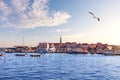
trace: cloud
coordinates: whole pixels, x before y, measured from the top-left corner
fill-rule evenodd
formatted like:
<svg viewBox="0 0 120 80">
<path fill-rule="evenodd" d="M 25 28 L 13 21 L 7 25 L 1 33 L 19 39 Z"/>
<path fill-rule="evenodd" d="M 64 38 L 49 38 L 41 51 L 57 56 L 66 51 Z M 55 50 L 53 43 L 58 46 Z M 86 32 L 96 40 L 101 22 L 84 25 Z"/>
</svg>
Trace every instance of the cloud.
<svg viewBox="0 0 120 80">
<path fill-rule="evenodd" d="M 6 27 L 23 28 L 33 28 L 40 27 L 49 26 L 47 27 L 57 26 L 68 22 L 69 18 L 71 17 L 67 12 L 63 12 L 57 11 L 53 13 L 50 13 L 49 10 L 48 4 L 48 0 L 10 0 L 6 1 L 4 0 L 0 0 L 0 24 L 2 27 Z"/>
<path fill-rule="evenodd" d="M 70 29 L 56 29 L 58 30 L 53 30 L 53 32 L 58 32 L 56 33 L 63 32 L 68 32 L 72 30 Z"/>
</svg>

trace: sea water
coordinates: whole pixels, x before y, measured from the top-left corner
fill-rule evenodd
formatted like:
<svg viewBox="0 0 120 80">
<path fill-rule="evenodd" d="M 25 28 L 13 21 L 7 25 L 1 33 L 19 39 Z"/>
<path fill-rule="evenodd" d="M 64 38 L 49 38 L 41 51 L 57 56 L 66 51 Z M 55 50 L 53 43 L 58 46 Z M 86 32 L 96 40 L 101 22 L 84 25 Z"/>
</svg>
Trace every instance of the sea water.
<svg viewBox="0 0 120 80">
<path fill-rule="evenodd" d="M 74 54 L 56 53 L 50 53 L 42 54 L 42 57 L 30 57 L 30 53 L 26 53 L 29 55 L 25 56 L 15 56 L 16 53 L 5 53 L 5 55 L 1 57 L 0 58 L 0 80 L 120 80 L 120 56 L 109 56 L 89 54 Z M 34 54 L 36 54 L 35 52 Z"/>
</svg>

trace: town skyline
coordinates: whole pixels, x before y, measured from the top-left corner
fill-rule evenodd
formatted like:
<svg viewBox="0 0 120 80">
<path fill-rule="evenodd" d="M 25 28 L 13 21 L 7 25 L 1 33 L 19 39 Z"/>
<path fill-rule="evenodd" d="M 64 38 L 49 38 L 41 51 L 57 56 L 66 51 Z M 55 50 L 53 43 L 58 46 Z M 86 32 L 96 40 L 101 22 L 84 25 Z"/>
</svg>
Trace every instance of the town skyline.
<svg viewBox="0 0 120 80">
<path fill-rule="evenodd" d="M 76 44 L 83 44 L 92 45 L 101 44 L 115 46 L 120 46 L 118 45 L 111 44 L 98 42 L 96 43 L 89 43 L 83 42 L 79 42 L 71 41 L 73 42 L 68 41 L 64 42 L 62 36 L 60 36 L 58 41 L 56 42 L 42 41 L 41 41 L 37 44 L 33 46 L 29 45 L 26 44 L 24 40 L 24 36 L 21 40 L 21 43 L 20 43 L 16 45 L 4 47 L 3 46 L 1 47 L 0 48 L 9 48 L 18 47 L 16 46 L 21 47 L 36 47 L 40 44 L 42 43 L 43 44 L 60 44 L 58 45 L 63 44 L 67 44 L 65 43 L 69 44 L 67 43 Z"/>
<path fill-rule="evenodd" d="M 120 6 L 119 4 L 120 2 L 119 0 L 110 0 L 112 1 L 107 0 L 103 0 L 99 1 L 93 0 L 89 1 L 89 0 L 84 1 L 84 0 L 75 1 L 73 0 L 70 1 L 66 0 L 18 0 L 0 0 L 0 47 L 12 47 L 16 45 L 22 45 L 22 39 L 24 36 L 24 45 L 32 46 L 36 46 L 37 45 L 41 42 L 47 42 L 54 43 L 52 42 L 58 43 L 59 41 L 60 35 L 62 38 L 62 42 L 67 42 L 88 43 L 96 43 L 100 42 L 104 44 L 119 45 L 120 45 L 119 29 L 120 23 L 119 24 L 120 12 L 119 10 Z M 96 16 L 100 18 L 100 21 L 98 21 L 91 16 L 88 12 L 93 12 Z"/>
</svg>

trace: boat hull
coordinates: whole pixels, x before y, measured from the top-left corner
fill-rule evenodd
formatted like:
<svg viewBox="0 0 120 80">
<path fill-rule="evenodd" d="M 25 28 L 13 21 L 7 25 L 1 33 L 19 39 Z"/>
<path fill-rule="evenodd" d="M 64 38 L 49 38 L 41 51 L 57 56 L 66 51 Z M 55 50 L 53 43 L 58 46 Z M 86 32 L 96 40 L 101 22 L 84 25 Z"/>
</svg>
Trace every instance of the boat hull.
<svg viewBox="0 0 120 80">
<path fill-rule="evenodd" d="M 30 54 L 31 57 L 42 57 L 42 55 L 40 54 Z"/>
<path fill-rule="evenodd" d="M 15 56 L 27 56 L 27 54 L 15 54 Z"/>
</svg>

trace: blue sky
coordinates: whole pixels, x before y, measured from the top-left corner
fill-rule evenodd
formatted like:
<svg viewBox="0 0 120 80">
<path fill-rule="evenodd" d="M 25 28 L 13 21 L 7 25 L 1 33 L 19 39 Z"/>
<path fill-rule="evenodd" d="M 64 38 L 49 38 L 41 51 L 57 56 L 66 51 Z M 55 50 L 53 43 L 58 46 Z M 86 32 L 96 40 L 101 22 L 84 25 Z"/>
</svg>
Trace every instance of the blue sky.
<svg viewBox="0 0 120 80">
<path fill-rule="evenodd" d="M 22 45 L 22 39 L 24 36 L 24 44 L 30 46 L 37 46 L 39 42 L 59 42 L 59 37 L 62 36 L 63 40 L 63 42 L 77 42 L 84 43 L 82 42 L 91 43 L 95 43 L 99 42 L 111 44 L 120 45 L 120 39 L 119 35 L 120 23 L 119 21 L 120 17 L 120 4 L 119 6 L 120 1 L 118 0 L 67 0 L 18 0 L 0 0 L 0 46 L 7 47 L 17 45 Z M 94 13 L 94 14 L 100 18 L 99 22 L 95 19 L 88 13 L 89 11 Z"/>
</svg>

